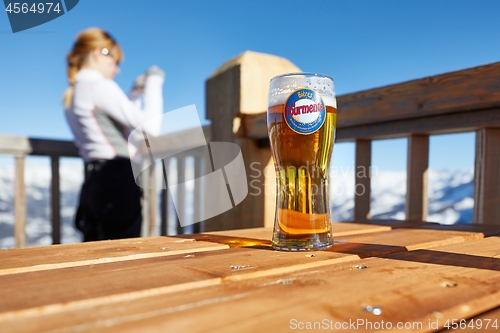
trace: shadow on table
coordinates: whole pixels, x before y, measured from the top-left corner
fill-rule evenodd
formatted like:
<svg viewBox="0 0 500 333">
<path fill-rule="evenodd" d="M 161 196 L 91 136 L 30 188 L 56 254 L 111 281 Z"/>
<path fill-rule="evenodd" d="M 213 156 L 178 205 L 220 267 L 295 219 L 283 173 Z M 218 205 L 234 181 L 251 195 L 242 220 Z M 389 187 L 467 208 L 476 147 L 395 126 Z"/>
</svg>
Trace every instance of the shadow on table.
<svg viewBox="0 0 500 333">
<path fill-rule="evenodd" d="M 361 259 L 375 257 L 397 260 L 433 264 L 500 271 L 500 259 L 488 257 L 465 254 L 461 254 L 424 249 L 408 251 L 406 247 L 400 246 L 364 243 L 357 243 L 341 241 L 335 241 L 334 246 L 325 251 L 336 253 L 351 254 L 359 256 Z M 204 241 L 217 243 L 227 245 L 232 248 L 249 248 L 270 251 L 277 251 L 271 247 L 271 242 L 268 240 L 221 235 L 207 234 L 193 234 L 191 235 L 181 235 L 177 237 L 196 239 L 198 241 Z"/>
<path fill-rule="evenodd" d="M 423 263 L 460 267 L 482 269 L 500 271 L 500 258 L 496 258 L 466 254 L 462 254 L 438 251 L 424 249 L 419 250 L 409 251 L 401 253 L 379 256 L 382 258 Z"/>
<path fill-rule="evenodd" d="M 364 224 L 385 226 L 389 226 L 393 229 L 405 228 L 406 229 L 418 229 L 441 230 L 455 231 L 474 232 L 478 232 L 483 233 L 484 237 L 500 235 L 500 225 L 459 224 L 447 225 L 443 225 L 438 223 L 412 220 L 372 220 L 365 222 L 360 222 Z M 344 223 L 354 222 L 352 221 L 346 221 Z"/>
</svg>

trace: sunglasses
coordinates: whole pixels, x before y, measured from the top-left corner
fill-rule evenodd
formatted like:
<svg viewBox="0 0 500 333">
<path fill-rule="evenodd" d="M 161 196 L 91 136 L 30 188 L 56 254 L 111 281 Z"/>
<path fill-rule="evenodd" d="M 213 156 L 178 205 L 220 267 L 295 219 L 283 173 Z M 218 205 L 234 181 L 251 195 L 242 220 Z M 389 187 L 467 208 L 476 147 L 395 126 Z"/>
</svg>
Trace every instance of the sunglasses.
<svg viewBox="0 0 500 333">
<path fill-rule="evenodd" d="M 104 56 L 109 56 L 115 58 L 113 54 L 106 48 L 104 48 L 101 50 L 101 54 L 106 55 Z M 119 61 L 116 61 L 116 65 L 119 66 Z"/>
</svg>

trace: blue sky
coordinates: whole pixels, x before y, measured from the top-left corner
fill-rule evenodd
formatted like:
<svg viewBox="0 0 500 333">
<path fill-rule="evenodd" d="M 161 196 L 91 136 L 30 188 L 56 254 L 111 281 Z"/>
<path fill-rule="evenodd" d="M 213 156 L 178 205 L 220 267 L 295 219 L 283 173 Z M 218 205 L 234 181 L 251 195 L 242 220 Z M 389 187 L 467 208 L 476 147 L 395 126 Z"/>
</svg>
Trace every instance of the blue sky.
<svg viewBox="0 0 500 333">
<path fill-rule="evenodd" d="M 324 0 L 320 1 L 168 1 L 80 0 L 79 4 L 70 12 L 55 20 L 16 35 L 11 32 L 6 13 L 0 13 L 0 77 L 1 81 L 0 134 L 12 134 L 46 138 L 71 139 L 72 135 L 63 115 L 60 97 L 67 86 L 64 60 L 78 32 L 90 26 L 102 27 L 113 34 L 124 49 L 125 59 L 116 81 L 124 90 L 128 90 L 134 78 L 153 63 L 166 70 L 167 78 L 164 88 L 165 112 L 194 103 L 203 119 L 205 110 L 204 86 L 206 78 L 227 60 L 246 50 L 268 53 L 286 57 L 304 71 L 322 72 L 334 78 L 338 95 L 500 61 L 500 1 L 415 1 L 411 0 L 349 1 Z M 441 168 L 461 168 L 473 165 L 474 134 L 431 137 L 430 165 Z M 404 169 L 406 165 L 406 139 L 374 142 L 372 164 L 382 169 Z M 352 166 L 353 144 L 338 144 L 335 149 L 334 164 Z"/>
</svg>

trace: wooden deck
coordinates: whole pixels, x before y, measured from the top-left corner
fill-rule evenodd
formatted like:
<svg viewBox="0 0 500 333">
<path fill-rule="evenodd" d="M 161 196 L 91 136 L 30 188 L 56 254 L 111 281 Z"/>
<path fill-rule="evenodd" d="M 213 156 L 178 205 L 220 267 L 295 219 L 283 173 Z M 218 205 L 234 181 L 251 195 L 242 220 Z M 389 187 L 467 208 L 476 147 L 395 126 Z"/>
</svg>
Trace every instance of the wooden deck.
<svg viewBox="0 0 500 333">
<path fill-rule="evenodd" d="M 380 331 L 381 326 L 404 332 L 428 332 L 443 329 L 445 324 L 457 320 L 473 318 L 462 331 L 478 331 L 479 322 L 485 327 L 488 318 L 490 329 L 500 324 L 500 228 L 496 226 L 473 225 L 448 227 L 434 224 L 401 223 L 387 221 L 381 225 L 352 223 L 333 223 L 335 245 L 327 251 L 291 253 L 276 251 L 270 247 L 271 229 L 263 228 L 237 230 L 168 237 L 158 237 L 2 250 L 0 256 L 0 332 L 102 332 L 274 332 L 309 331 L 306 325 L 321 325 L 322 330 L 332 331 L 354 321 L 356 331 Z M 399 322 L 408 329 L 396 329 Z"/>
</svg>

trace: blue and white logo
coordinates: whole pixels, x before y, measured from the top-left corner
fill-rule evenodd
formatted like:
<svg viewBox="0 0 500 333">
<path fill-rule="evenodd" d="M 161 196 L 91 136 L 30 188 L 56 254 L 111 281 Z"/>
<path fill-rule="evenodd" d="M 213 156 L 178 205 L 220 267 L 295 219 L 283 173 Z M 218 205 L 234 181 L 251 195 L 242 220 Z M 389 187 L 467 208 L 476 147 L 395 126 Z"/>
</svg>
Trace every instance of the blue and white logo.
<svg viewBox="0 0 500 333">
<path fill-rule="evenodd" d="M 285 105 L 285 119 L 289 127 L 296 133 L 306 135 L 314 133 L 322 127 L 326 118 L 326 109 L 323 101 L 319 93 L 312 89 L 306 88 L 301 88 L 294 91 L 288 98 Z"/>
</svg>

